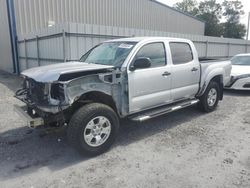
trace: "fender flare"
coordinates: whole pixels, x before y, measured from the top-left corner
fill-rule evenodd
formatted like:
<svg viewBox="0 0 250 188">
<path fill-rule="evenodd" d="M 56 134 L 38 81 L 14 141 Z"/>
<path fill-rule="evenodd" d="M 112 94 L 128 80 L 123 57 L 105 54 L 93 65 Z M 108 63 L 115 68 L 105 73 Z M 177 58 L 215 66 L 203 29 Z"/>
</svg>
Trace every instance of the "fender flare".
<svg viewBox="0 0 250 188">
<path fill-rule="evenodd" d="M 222 91 L 222 94 L 220 98 L 222 99 L 223 93 L 223 79 L 225 74 L 225 70 L 222 68 L 217 68 L 211 71 L 206 75 L 205 75 L 201 81 L 200 91 L 198 92 L 197 96 L 199 97 L 203 95 L 207 88 L 210 82 L 214 79 L 219 77 L 219 81 L 220 87 Z"/>
</svg>

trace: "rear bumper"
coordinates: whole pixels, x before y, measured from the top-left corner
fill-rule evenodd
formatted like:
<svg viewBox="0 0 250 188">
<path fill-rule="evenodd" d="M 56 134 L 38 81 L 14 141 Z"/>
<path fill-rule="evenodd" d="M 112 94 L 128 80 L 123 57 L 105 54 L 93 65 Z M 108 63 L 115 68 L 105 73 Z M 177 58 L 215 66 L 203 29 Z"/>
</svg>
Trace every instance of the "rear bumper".
<svg viewBox="0 0 250 188">
<path fill-rule="evenodd" d="M 44 125 L 44 121 L 43 118 L 39 117 L 32 117 L 32 116 L 28 114 L 28 110 L 27 106 L 22 106 L 22 107 L 15 105 L 14 106 L 14 110 L 22 119 L 27 125 L 28 126 L 32 128 L 36 128 L 40 126 L 43 126 Z"/>
</svg>

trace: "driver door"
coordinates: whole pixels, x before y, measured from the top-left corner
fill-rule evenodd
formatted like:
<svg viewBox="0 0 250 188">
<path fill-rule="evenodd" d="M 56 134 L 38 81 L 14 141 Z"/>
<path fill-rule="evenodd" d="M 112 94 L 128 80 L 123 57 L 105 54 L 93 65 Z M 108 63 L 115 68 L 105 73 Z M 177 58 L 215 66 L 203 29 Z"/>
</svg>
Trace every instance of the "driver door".
<svg viewBox="0 0 250 188">
<path fill-rule="evenodd" d="M 146 44 L 139 49 L 130 65 L 132 65 L 134 61 L 138 58 L 149 58 L 151 61 L 151 65 L 149 68 L 137 69 L 132 71 L 128 69 L 129 101 L 129 109 L 130 113 L 134 113 L 143 110 L 163 105 L 171 101 L 171 66 L 168 66 L 167 62 L 165 46 L 164 42 L 155 42 Z"/>
</svg>

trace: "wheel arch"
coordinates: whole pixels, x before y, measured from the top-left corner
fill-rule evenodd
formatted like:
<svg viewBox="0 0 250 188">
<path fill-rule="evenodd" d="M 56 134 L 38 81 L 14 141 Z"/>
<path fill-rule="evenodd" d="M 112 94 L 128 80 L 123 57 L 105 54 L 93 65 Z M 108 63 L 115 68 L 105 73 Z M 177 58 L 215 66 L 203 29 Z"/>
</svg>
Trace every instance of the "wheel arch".
<svg viewBox="0 0 250 188">
<path fill-rule="evenodd" d="M 222 100 L 223 98 L 223 90 L 224 86 L 223 81 L 223 74 L 216 74 L 218 75 L 214 75 L 209 78 L 203 85 L 198 95 L 196 96 L 200 97 L 204 94 L 209 84 L 209 83 L 214 82 L 218 83 L 220 90 L 219 96 L 219 100 Z"/>
<path fill-rule="evenodd" d="M 112 96 L 100 91 L 90 91 L 81 95 L 73 104 L 73 106 L 77 109 L 83 105 L 85 104 L 94 103 L 99 103 L 104 104 L 110 107 L 118 114 L 118 109 L 114 100 L 112 97 Z"/>
</svg>

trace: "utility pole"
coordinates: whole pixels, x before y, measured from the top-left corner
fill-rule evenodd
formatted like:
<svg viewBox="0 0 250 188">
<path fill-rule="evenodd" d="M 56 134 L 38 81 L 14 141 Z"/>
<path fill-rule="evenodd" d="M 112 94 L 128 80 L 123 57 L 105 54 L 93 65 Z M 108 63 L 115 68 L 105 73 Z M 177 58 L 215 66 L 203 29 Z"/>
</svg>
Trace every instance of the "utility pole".
<svg viewBox="0 0 250 188">
<path fill-rule="evenodd" d="M 247 31 L 246 41 L 247 39 L 248 41 L 249 33 L 249 27 L 250 17 L 250 13 L 249 11 L 248 18 Z"/>
</svg>

